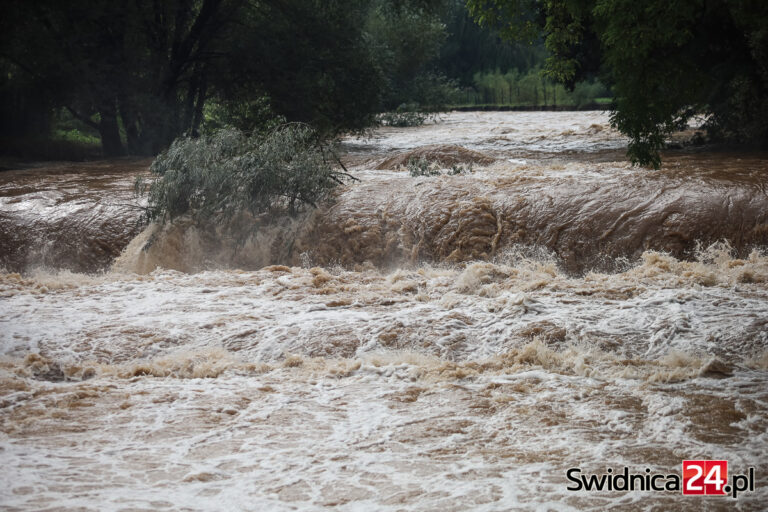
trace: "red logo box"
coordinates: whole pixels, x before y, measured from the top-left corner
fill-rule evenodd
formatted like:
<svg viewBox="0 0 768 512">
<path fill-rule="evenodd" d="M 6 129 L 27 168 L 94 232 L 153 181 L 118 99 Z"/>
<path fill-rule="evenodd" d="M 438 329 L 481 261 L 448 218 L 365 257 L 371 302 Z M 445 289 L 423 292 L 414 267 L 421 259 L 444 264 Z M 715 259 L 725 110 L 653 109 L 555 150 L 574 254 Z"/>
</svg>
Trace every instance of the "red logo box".
<svg viewBox="0 0 768 512">
<path fill-rule="evenodd" d="M 728 479 L 728 462 L 724 460 L 688 460 L 682 462 L 683 485 L 682 492 L 685 495 L 727 495 L 730 491 L 730 487 L 727 483 Z"/>
</svg>

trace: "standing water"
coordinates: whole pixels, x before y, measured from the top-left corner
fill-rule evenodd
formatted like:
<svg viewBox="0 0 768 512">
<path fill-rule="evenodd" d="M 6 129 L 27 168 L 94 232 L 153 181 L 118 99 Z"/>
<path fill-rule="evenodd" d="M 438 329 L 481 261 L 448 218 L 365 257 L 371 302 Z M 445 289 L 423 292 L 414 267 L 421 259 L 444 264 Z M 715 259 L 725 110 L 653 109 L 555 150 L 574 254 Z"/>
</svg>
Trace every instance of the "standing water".
<svg viewBox="0 0 768 512">
<path fill-rule="evenodd" d="M 120 161 L 0 172 L 0 389 L 0 504 L 7 509 L 254 510 L 334 509 L 339 510 L 643 510 L 760 509 L 768 496 L 768 256 L 768 159 L 765 155 L 679 152 L 665 156 L 661 171 L 632 168 L 624 160 L 626 141 L 609 127 L 605 113 L 530 113 L 454 113 L 421 128 L 382 128 L 366 139 L 346 139 L 341 146 L 349 168 L 360 181 L 346 186 L 327 204 L 301 218 L 260 227 L 242 243 L 221 238 L 216 230 L 186 223 L 142 229 L 138 222 L 141 204 L 132 194 L 133 180 L 146 172 L 148 161 Z M 680 474 L 683 460 L 729 460 L 729 474 L 755 469 L 755 490 L 737 497 L 689 497 L 678 491 L 569 491 L 566 470 L 579 467 L 584 475 L 613 472 Z M 428 158 L 461 173 L 413 177 L 405 168 L 412 157 Z"/>
</svg>

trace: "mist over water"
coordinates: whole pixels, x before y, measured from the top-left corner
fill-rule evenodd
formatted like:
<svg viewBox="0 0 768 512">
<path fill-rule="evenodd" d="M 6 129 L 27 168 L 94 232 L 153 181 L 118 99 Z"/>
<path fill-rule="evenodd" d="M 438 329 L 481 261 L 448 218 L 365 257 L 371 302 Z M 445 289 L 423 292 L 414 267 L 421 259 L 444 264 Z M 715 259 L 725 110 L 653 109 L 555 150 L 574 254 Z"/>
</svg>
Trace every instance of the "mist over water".
<svg viewBox="0 0 768 512">
<path fill-rule="evenodd" d="M 622 160 L 626 141 L 611 129 L 602 112 L 450 113 L 441 122 L 417 128 L 382 128 L 367 139 L 344 140 L 344 159 L 360 182 L 341 188 L 332 202 L 298 219 L 277 221 L 246 234 L 244 243 L 222 237 L 216 226 L 197 226 L 183 219 L 172 226 L 141 228 L 132 184 L 149 162 L 73 164 L 0 173 L 0 408 L 0 505 L 10 509 L 290 510 L 332 508 L 340 510 L 484 510 L 725 509 L 760 510 L 765 499 L 768 452 L 768 160 L 765 155 L 703 152 L 670 152 L 659 172 L 633 168 Z M 674 492 L 567 492 L 566 468 L 577 466 L 594 474 L 627 466 L 638 472 L 679 473 L 682 459 L 728 459 L 731 474 L 756 467 L 757 491 L 738 498 L 691 498 Z M 411 177 L 402 165 L 412 153 L 474 170 L 457 176 Z"/>
</svg>

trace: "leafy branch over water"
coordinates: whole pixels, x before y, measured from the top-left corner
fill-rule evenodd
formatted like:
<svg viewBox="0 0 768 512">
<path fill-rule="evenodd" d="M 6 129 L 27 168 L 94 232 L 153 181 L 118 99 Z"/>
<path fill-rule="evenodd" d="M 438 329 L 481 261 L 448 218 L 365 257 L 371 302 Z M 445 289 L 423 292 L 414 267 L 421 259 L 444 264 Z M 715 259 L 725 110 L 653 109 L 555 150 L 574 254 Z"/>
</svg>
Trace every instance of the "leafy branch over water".
<svg viewBox="0 0 768 512">
<path fill-rule="evenodd" d="M 316 207 L 336 186 L 353 177 L 347 173 L 330 145 L 318 135 L 314 129 L 304 123 L 289 123 L 281 126 L 267 134 L 248 134 L 233 128 L 227 128 L 199 138 L 179 138 L 152 163 L 151 172 L 158 177 L 153 180 L 137 180 L 136 193 L 149 195 L 145 216 L 145 220 L 165 222 L 182 215 L 190 215 L 193 219 L 225 223 L 240 213 L 247 212 L 255 217 L 267 214 L 285 214 L 294 215 L 307 206 Z"/>
</svg>

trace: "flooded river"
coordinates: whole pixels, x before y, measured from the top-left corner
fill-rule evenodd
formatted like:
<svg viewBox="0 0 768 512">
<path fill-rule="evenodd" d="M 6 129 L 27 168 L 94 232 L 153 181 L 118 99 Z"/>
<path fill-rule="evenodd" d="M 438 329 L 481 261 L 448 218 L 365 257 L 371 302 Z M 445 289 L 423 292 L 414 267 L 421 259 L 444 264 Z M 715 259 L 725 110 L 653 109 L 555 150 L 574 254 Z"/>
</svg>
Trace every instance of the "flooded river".
<svg viewBox="0 0 768 512">
<path fill-rule="evenodd" d="M 609 127 L 606 114 L 596 112 L 450 113 L 437 123 L 417 128 L 381 128 L 365 139 L 346 139 L 340 147 L 350 170 L 360 181 L 341 188 L 331 202 L 303 217 L 258 228 L 241 244 L 183 220 L 169 228 L 140 225 L 141 202 L 133 194 L 133 183 L 150 162 L 129 160 L 44 166 L 0 173 L 0 478 L 0 506 L 9 510 L 606 510 L 761 510 L 768 494 L 768 155 L 683 151 L 667 153 L 661 171 L 632 168 L 623 160 L 627 141 Z M 684 497 L 680 491 L 568 491 L 567 469 L 579 467 L 584 475 L 620 472 L 680 475 L 683 460 L 729 460 L 729 475 L 755 470 L 755 490 L 733 497 Z M 403 165 L 413 155 L 464 168 L 456 175 L 412 177 Z"/>
</svg>

